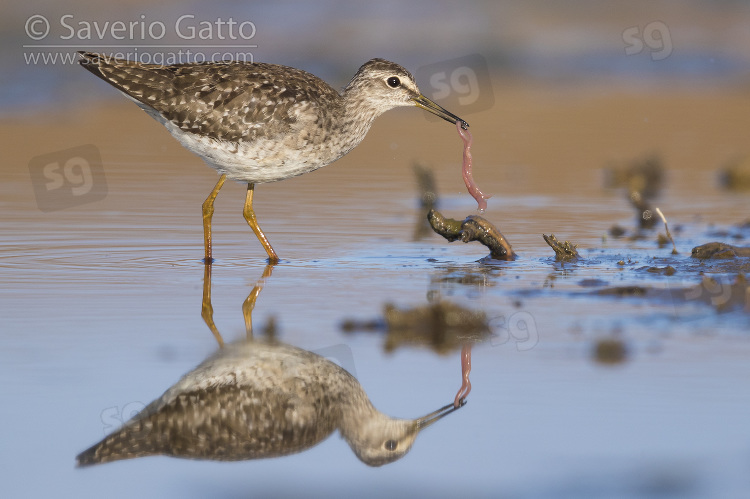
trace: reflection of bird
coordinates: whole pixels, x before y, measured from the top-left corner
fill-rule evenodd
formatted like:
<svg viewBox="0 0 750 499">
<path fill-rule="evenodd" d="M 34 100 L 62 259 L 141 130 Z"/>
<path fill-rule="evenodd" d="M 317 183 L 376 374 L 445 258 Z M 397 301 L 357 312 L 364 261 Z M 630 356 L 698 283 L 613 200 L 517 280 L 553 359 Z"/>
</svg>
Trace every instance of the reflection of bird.
<svg viewBox="0 0 750 499">
<path fill-rule="evenodd" d="M 314 353 L 276 342 L 246 341 L 226 346 L 189 373 L 120 429 L 76 457 L 79 466 L 159 454 L 177 457 L 228 461 L 282 456 L 310 448 L 338 429 L 360 460 L 371 466 L 379 466 L 397 460 L 408 452 L 420 431 L 455 409 L 452 403 L 424 417 L 414 420 L 392 418 L 376 410 L 356 379 L 339 366 Z"/>
<path fill-rule="evenodd" d="M 259 63 L 225 62 L 166 66 L 136 63 L 88 52 L 80 52 L 82 66 L 124 93 L 164 126 L 185 147 L 198 155 L 222 175 L 203 206 L 204 236 L 206 263 L 211 263 L 211 222 L 214 200 L 227 177 L 248 184 L 244 216 L 265 249 L 271 263 L 277 263 L 278 257 L 259 226 L 252 205 L 254 184 L 281 180 L 318 169 L 344 156 L 362 141 L 377 116 L 395 107 L 416 105 L 452 123 L 461 121 L 464 128 L 467 124 L 421 94 L 411 74 L 400 65 L 381 59 L 372 59 L 361 67 L 341 94 L 316 76 L 290 67 Z"/>
</svg>

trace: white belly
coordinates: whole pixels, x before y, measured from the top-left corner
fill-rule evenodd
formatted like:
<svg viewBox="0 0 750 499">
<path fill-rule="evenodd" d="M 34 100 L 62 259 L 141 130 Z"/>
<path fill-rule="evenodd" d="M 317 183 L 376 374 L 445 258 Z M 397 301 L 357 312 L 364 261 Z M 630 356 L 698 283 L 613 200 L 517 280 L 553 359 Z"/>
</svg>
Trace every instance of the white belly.
<svg viewBox="0 0 750 499">
<path fill-rule="evenodd" d="M 249 183 L 263 183 L 281 180 L 306 173 L 325 166 L 339 157 L 332 157 L 323 150 L 313 147 L 286 147 L 282 141 L 265 139 L 258 139 L 249 144 L 220 141 L 183 131 L 171 123 L 165 123 L 167 128 L 184 147 L 201 157 L 210 166 L 231 179 Z"/>
<path fill-rule="evenodd" d="M 277 181 L 310 172 L 327 165 L 343 156 L 359 143 L 360 139 L 342 149 L 334 140 L 319 144 L 303 141 L 300 137 L 288 136 L 280 140 L 273 140 L 265 138 L 259 138 L 250 143 L 237 143 L 218 140 L 185 131 L 163 117 L 160 113 L 128 96 L 132 100 L 151 116 L 160 123 L 186 148 L 199 156 L 210 166 L 233 180 L 249 183 L 264 183 Z"/>
</svg>

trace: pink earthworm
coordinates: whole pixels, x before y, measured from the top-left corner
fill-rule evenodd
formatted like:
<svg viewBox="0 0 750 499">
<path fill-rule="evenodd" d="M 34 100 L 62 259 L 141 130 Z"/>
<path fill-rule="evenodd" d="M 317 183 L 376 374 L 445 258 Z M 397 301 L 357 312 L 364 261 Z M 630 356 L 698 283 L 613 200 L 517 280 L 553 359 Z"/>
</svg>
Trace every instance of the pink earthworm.
<svg viewBox="0 0 750 499">
<path fill-rule="evenodd" d="M 462 383 L 461 387 L 456 395 L 454 402 L 454 407 L 459 407 L 462 401 L 468 396 L 471 391 L 471 383 L 469 377 L 471 370 L 471 345 L 465 345 L 462 347 L 461 358 L 462 378 Z"/>
<path fill-rule="evenodd" d="M 472 174 L 472 162 L 471 147 L 473 139 L 469 130 L 463 128 L 463 122 L 457 119 L 456 126 L 459 134 L 464 143 L 463 160 L 463 179 L 468 191 L 477 202 L 479 211 L 483 213 L 486 210 L 487 204 L 486 200 L 492 196 L 483 194 L 473 179 Z"/>
</svg>

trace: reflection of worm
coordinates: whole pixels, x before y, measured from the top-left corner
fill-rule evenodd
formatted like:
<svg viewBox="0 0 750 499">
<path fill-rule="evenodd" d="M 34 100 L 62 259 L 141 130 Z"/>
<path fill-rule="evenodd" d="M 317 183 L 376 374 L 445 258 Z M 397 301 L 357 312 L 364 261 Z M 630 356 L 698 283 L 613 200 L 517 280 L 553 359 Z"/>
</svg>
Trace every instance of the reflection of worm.
<svg viewBox="0 0 750 499">
<path fill-rule="evenodd" d="M 462 384 L 454 400 L 454 407 L 458 408 L 470 393 L 471 389 L 471 383 L 469 377 L 471 370 L 471 345 L 464 345 L 461 354 Z"/>
<path fill-rule="evenodd" d="M 465 184 L 469 192 L 477 202 L 479 211 L 484 212 L 487 206 L 486 199 L 492 197 L 483 194 L 473 179 L 472 174 L 472 164 L 471 147 L 473 139 L 469 130 L 462 127 L 462 121 L 456 120 L 456 126 L 459 134 L 464 142 L 463 161 L 463 168 L 462 173 Z"/>
</svg>

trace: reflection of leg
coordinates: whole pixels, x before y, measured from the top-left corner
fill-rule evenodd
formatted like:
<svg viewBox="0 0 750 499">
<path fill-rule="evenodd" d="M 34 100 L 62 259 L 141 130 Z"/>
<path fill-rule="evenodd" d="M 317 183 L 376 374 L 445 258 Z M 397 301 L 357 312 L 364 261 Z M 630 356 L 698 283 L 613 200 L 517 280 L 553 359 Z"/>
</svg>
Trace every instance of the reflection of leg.
<svg viewBox="0 0 750 499">
<path fill-rule="evenodd" d="M 253 201 L 254 187 L 253 182 L 248 184 L 245 206 L 244 207 L 243 214 L 247 222 L 268 254 L 270 264 L 275 264 L 279 262 L 279 258 L 271 246 L 267 238 L 259 226 L 255 213 L 252 206 Z"/>
<path fill-rule="evenodd" d="M 204 233 L 204 239 L 205 257 L 204 262 L 208 264 L 212 263 L 211 228 L 212 217 L 214 212 L 214 201 L 226 179 L 226 175 L 221 175 L 221 176 L 214 188 L 202 205 Z"/>
<path fill-rule="evenodd" d="M 213 310 L 211 300 L 211 264 L 204 265 L 204 279 L 201 315 L 204 321 L 213 334 L 220 347 L 224 347 L 224 342 L 213 320 Z"/>
<path fill-rule="evenodd" d="M 265 279 L 271 276 L 273 265 L 270 264 L 266 266 L 262 275 L 242 305 L 242 309 L 246 327 L 247 338 L 251 340 L 253 336 L 252 317 L 252 313 L 259 295 L 265 283 Z"/>
</svg>

